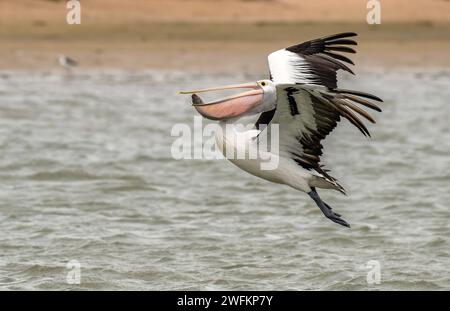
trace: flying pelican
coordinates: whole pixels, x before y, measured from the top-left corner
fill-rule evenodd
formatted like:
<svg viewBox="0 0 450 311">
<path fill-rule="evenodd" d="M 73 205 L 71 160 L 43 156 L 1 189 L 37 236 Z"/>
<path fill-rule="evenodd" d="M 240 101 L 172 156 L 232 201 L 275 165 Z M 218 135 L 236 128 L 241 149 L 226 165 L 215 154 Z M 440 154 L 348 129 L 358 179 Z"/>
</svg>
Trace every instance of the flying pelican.
<svg viewBox="0 0 450 311">
<path fill-rule="evenodd" d="M 354 74 L 345 63 L 355 65 L 350 59 L 340 53 L 356 53 L 350 46 L 358 44 L 350 38 L 356 36 L 356 33 L 347 32 L 324 37 L 288 47 L 271 53 L 268 57 L 270 79 L 250 83 L 183 92 L 180 94 L 192 94 L 192 104 L 203 117 L 219 121 L 220 128 L 224 129 L 228 126 L 234 126 L 239 118 L 250 115 L 261 114 L 255 124 L 255 129 L 244 132 L 224 130 L 216 132 L 216 141 L 223 154 L 229 148 L 241 152 L 244 144 L 234 143 L 244 136 L 247 143 L 255 148 L 262 137 L 269 136 L 272 124 L 277 124 L 279 128 L 279 151 L 272 156 L 277 156 L 279 161 L 276 170 L 261 170 L 261 159 L 228 159 L 234 164 L 243 170 L 269 181 L 286 185 L 306 193 L 311 197 L 327 218 L 343 226 L 351 227 L 346 221 L 318 196 L 317 188 L 333 189 L 345 194 L 344 188 L 328 172 L 320 163 L 323 148 L 321 141 L 330 134 L 342 117 L 350 122 L 365 136 L 370 136 L 369 131 L 357 115 L 360 115 L 375 124 L 374 120 L 360 105 L 382 112 L 374 101 L 383 102 L 379 97 L 362 92 L 337 88 L 337 71 L 341 70 Z M 251 89 L 245 92 L 205 104 L 196 93 L 239 88 Z"/>
</svg>

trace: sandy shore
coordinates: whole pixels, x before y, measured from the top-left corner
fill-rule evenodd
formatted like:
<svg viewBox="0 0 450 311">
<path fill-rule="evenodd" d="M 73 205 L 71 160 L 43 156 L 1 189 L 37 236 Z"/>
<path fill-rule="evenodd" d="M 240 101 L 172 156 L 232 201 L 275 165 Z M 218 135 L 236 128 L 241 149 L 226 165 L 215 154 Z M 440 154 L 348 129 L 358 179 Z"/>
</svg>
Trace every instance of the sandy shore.
<svg viewBox="0 0 450 311">
<path fill-rule="evenodd" d="M 266 67 L 266 55 L 274 50 L 320 36 L 343 31 L 356 31 L 359 35 L 358 54 L 353 58 L 358 65 L 364 67 L 450 67 L 450 1 L 399 1 L 383 3 L 382 24 L 374 26 L 365 22 L 366 7 L 356 0 L 336 1 L 317 1 L 313 3 L 285 0 L 245 0 L 217 1 L 195 0 L 149 1 L 137 0 L 132 2 L 97 0 L 82 3 L 82 25 L 69 25 L 65 23 L 65 1 L 51 0 L 25 0 L 10 3 L 0 2 L 0 69 L 51 69 L 57 67 L 56 57 L 61 52 L 78 60 L 83 68 L 105 68 L 146 69 L 155 68 L 206 71 L 232 71 L 237 70 L 264 71 Z"/>
</svg>

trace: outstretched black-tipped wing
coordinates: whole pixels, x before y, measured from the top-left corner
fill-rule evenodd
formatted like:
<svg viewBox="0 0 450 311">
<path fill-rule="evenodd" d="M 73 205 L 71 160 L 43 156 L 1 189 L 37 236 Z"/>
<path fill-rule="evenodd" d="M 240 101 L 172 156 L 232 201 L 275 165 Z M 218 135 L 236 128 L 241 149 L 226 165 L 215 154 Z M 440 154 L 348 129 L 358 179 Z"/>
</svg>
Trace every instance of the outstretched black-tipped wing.
<svg viewBox="0 0 450 311">
<path fill-rule="evenodd" d="M 259 135 L 267 135 L 271 124 L 279 124 L 279 152 L 281 156 L 291 158 L 305 169 L 313 169 L 343 190 L 336 182 L 334 178 L 327 174 L 320 164 L 320 157 L 322 153 L 322 140 L 330 134 L 337 125 L 341 118 L 345 118 L 358 128 L 365 135 L 370 136 L 369 131 L 361 120 L 360 116 L 375 124 L 374 119 L 364 110 L 359 106 L 362 105 L 378 111 L 382 110 L 372 101 L 381 101 L 381 99 L 373 95 L 360 92 L 338 89 L 331 90 L 326 88 L 312 85 L 280 84 L 277 87 L 277 107 L 267 128 Z"/>
<path fill-rule="evenodd" d="M 321 85 L 333 89 L 337 87 L 337 83 L 336 72 L 340 69 L 353 74 L 352 70 L 344 63 L 353 64 L 353 61 L 340 53 L 356 53 L 354 49 L 350 47 L 358 44 L 353 40 L 348 39 L 357 35 L 356 33 L 346 32 L 312 40 L 273 52 L 268 57 L 269 66 L 271 78 L 275 83 L 306 84 Z"/>
<path fill-rule="evenodd" d="M 336 182 L 322 167 L 320 160 L 323 147 L 321 142 L 332 132 L 341 118 L 345 118 L 355 126 L 364 136 L 370 136 L 369 131 L 359 117 L 362 117 L 375 124 L 374 120 L 361 106 L 367 107 L 377 111 L 382 111 L 374 102 L 383 102 L 376 96 L 361 92 L 341 89 L 337 88 L 336 72 L 341 69 L 353 74 L 345 63 L 354 65 L 352 61 L 340 53 L 356 53 L 350 46 L 358 45 L 355 41 L 348 38 L 355 37 L 356 33 L 348 32 L 324 37 L 312 40 L 271 53 L 268 58 L 271 78 L 277 85 L 277 100 L 276 109 L 262 113 L 255 126 L 259 129 L 261 124 L 268 124 L 267 129 L 262 131 L 260 135 L 269 135 L 270 124 L 279 124 L 279 148 L 280 155 L 291 158 L 305 169 L 313 169 L 343 190 Z"/>
</svg>

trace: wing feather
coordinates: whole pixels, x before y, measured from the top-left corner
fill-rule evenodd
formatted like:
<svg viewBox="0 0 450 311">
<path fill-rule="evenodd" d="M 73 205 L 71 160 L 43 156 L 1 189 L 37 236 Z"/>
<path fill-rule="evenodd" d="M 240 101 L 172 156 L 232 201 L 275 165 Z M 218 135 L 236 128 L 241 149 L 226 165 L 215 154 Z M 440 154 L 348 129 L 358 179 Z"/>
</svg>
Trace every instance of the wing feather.
<svg viewBox="0 0 450 311">
<path fill-rule="evenodd" d="M 323 150 L 322 141 L 333 131 L 342 118 L 346 119 L 361 131 L 363 135 L 370 136 L 368 129 L 357 115 L 362 116 L 372 122 L 376 122 L 367 112 L 357 105 L 360 98 L 353 94 L 351 98 L 345 98 L 346 95 L 322 87 L 314 86 L 286 84 L 278 84 L 277 89 L 277 107 L 269 124 L 260 134 L 269 137 L 270 124 L 279 124 L 279 153 L 292 159 L 305 169 L 313 169 L 333 182 L 337 181 L 325 171 L 320 163 Z M 362 99 L 364 107 L 368 102 L 373 108 L 377 106 Z M 294 103 L 296 108 L 292 109 Z"/>
<path fill-rule="evenodd" d="M 348 45 L 357 45 L 356 41 L 347 38 L 356 36 L 356 33 L 347 32 L 308 41 L 279 50 L 270 54 L 268 57 L 270 73 L 272 80 L 276 83 L 289 83 L 294 84 L 298 83 L 305 84 L 322 85 L 332 89 L 337 87 L 336 71 L 343 70 L 353 74 L 353 72 L 345 63 L 354 64 L 351 60 L 345 56 L 338 53 L 356 53 L 356 51 Z"/>
<path fill-rule="evenodd" d="M 374 95 L 362 92 L 337 88 L 337 71 L 341 70 L 354 74 L 346 64 L 354 65 L 353 61 L 341 53 L 357 53 L 351 46 L 356 46 L 357 42 L 348 38 L 355 37 L 357 33 L 347 32 L 328 36 L 312 40 L 273 52 L 268 57 L 269 66 L 271 79 L 275 82 L 277 89 L 277 109 L 262 113 L 256 124 L 257 128 L 263 123 L 268 125 L 258 136 L 265 135 L 269 138 L 270 124 L 279 124 L 279 155 L 290 157 L 299 165 L 308 170 L 312 169 L 334 183 L 340 191 L 344 190 L 320 163 L 323 150 L 322 142 L 334 129 L 341 118 L 345 118 L 367 137 L 371 135 L 359 116 L 361 116 L 374 124 L 375 120 L 360 105 L 378 111 L 382 110 L 372 101 L 383 102 L 380 98 Z"/>
</svg>

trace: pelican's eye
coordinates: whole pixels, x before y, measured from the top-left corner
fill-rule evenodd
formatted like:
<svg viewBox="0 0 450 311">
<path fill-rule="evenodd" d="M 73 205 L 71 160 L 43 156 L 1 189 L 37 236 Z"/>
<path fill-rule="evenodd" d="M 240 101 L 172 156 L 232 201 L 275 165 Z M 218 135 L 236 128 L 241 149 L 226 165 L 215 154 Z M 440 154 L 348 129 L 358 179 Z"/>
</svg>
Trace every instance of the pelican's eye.
<svg viewBox="0 0 450 311">
<path fill-rule="evenodd" d="M 260 82 L 261 87 L 262 86 L 266 86 L 266 82 L 265 81 L 261 81 L 263 82 Z"/>
</svg>

